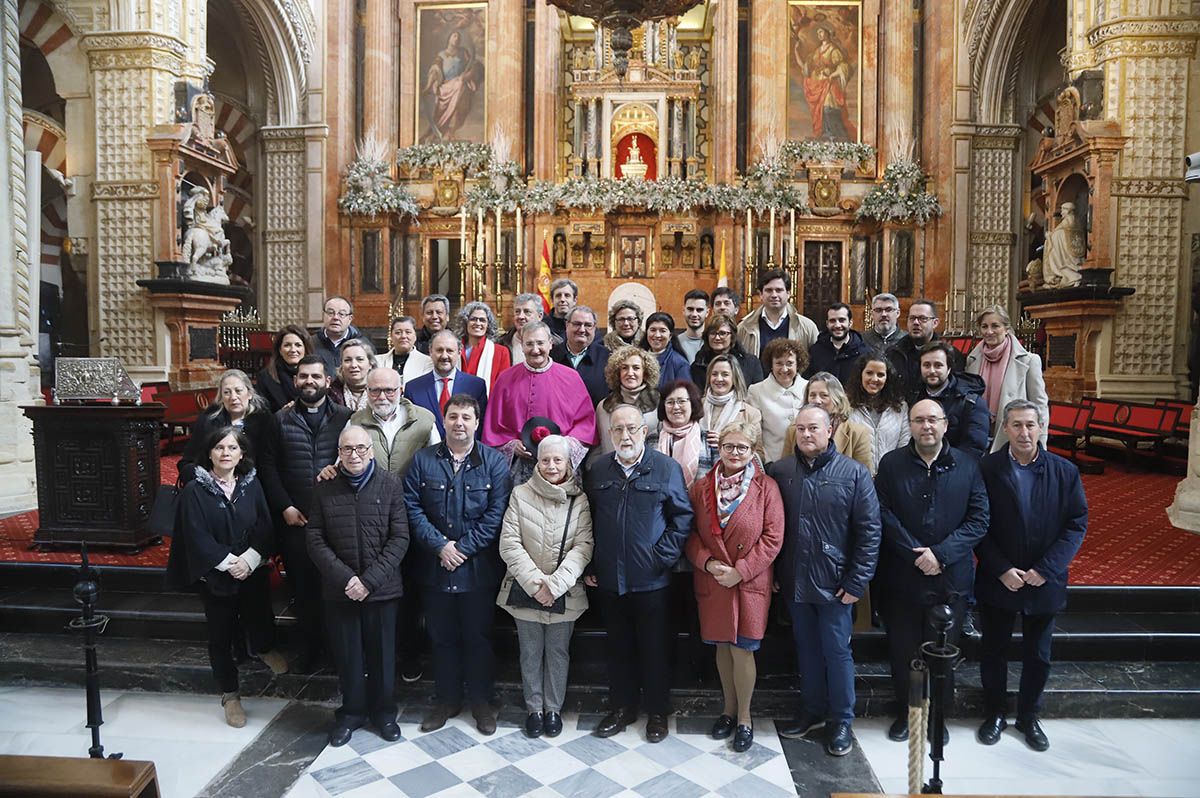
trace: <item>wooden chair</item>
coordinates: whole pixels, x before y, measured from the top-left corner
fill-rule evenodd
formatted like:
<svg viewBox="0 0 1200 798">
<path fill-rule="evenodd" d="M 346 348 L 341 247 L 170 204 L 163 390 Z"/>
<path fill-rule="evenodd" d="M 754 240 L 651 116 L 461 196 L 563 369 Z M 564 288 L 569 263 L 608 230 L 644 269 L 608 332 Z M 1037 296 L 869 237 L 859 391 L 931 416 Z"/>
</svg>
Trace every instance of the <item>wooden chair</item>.
<svg viewBox="0 0 1200 798">
<path fill-rule="evenodd" d="M 150 761 L 31 756 L 0 755 L 0 796 L 20 796 L 24 798 L 40 798 L 44 796 L 67 796 L 71 798 L 89 797 L 156 798 L 160 796 L 154 763 Z"/>
<path fill-rule="evenodd" d="M 1050 416 L 1048 426 L 1048 450 L 1069 459 L 1076 464 L 1081 472 L 1093 474 L 1104 473 L 1104 463 L 1102 459 L 1089 455 L 1079 447 L 1080 441 L 1086 440 L 1088 426 L 1091 421 L 1093 413 L 1093 407 L 1062 402 L 1053 401 L 1049 403 Z"/>
</svg>

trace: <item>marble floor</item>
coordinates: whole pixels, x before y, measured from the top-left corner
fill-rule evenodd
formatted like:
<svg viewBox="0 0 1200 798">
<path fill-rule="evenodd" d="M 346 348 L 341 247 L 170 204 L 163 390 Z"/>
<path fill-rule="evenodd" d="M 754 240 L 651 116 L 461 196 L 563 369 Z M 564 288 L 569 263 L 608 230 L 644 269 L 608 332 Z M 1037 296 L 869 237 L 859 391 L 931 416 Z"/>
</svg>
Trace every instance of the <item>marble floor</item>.
<svg viewBox="0 0 1200 798">
<path fill-rule="evenodd" d="M 218 696 L 102 691 L 102 715 L 101 740 L 106 755 L 121 752 L 125 759 L 154 761 L 162 798 L 189 798 L 203 793 L 206 785 L 267 727 L 288 701 L 280 699 L 248 698 L 242 700 L 249 720 L 243 729 L 233 729 L 225 723 Z M 0 686 L 0 754 L 87 757 L 91 741 L 90 730 L 85 727 L 86 717 L 85 695 L 82 689 Z"/>
</svg>

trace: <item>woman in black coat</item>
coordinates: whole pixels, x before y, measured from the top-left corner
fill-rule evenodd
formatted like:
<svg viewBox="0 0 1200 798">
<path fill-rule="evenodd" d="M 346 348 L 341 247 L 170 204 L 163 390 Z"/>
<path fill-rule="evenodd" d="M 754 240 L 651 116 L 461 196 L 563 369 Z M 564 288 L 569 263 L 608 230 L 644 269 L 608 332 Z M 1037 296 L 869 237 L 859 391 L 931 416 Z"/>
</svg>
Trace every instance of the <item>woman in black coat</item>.
<svg viewBox="0 0 1200 798">
<path fill-rule="evenodd" d="M 278 434 L 278 422 L 265 401 L 258 395 L 246 373 L 235 368 L 223 372 L 218 381 L 216 402 L 200 415 L 192 428 L 189 440 L 178 463 L 179 484 L 186 484 L 195 478 L 198 465 L 208 454 L 207 441 L 214 431 L 227 427 L 232 427 L 244 433 L 248 442 L 247 456 L 259 466 L 259 478 L 269 500 L 284 497 L 274 464 L 274 451 Z"/>
<path fill-rule="evenodd" d="M 304 328 L 294 324 L 289 324 L 282 327 L 274 337 L 272 355 L 266 366 L 257 373 L 255 380 L 259 392 L 266 400 L 272 412 L 278 411 L 295 400 L 298 395 L 294 380 L 300 360 L 306 355 L 314 352 L 314 347 L 311 337 Z"/>
<path fill-rule="evenodd" d="M 692 381 L 699 386 L 706 386 L 706 374 L 709 361 L 717 355 L 726 354 L 736 359 L 740 367 L 747 386 L 763 381 L 764 377 L 760 358 L 747 354 L 736 341 L 737 326 L 733 319 L 719 314 L 712 317 L 706 325 L 703 335 L 703 343 L 692 364 L 690 371 Z"/>
<path fill-rule="evenodd" d="M 237 628 L 245 629 L 251 650 L 277 674 L 287 673 L 287 661 L 274 649 L 274 619 L 270 601 L 267 568 L 262 567 L 271 547 L 273 527 L 266 499 L 247 451 L 249 443 L 244 433 L 228 426 L 211 431 L 204 445 L 205 454 L 195 468 L 194 478 L 181 490 L 166 576 L 169 588 L 198 590 L 204 606 L 208 630 L 210 666 L 221 693 L 226 722 L 237 729 L 245 725 L 246 716 L 240 702 L 237 665 L 231 652 Z"/>
</svg>

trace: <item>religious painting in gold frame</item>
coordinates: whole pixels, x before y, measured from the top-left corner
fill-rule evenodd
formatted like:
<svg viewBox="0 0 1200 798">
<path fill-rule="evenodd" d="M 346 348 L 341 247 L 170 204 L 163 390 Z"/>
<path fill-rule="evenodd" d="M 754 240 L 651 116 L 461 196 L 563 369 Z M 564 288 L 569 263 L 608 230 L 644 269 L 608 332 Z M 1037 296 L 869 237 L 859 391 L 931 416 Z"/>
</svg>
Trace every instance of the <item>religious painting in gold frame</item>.
<svg viewBox="0 0 1200 798">
<path fill-rule="evenodd" d="M 415 128 L 418 143 L 450 141 L 485 142 L 486 88 L 487 3 L 421 4 L 416 7 L 416 52 L 417 56 Z"/>
<path fill-rule="evenodd" d="M 789 139 L 812 140 L 860 141 L 862 136 L 863 94 L 863 10 L 861 0 L 793 0 L 789 4 L 788 95 L 787 130 Z"/>
</svg>

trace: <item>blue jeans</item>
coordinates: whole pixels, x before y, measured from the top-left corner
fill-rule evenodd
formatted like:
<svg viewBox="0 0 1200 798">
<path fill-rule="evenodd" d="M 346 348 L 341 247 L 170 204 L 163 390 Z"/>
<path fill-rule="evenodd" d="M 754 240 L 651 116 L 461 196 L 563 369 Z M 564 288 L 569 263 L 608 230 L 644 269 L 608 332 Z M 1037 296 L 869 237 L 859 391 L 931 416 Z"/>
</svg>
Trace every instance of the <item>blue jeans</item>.
<svg viewBox="0 0 1200 798">
<path fill-rule="evenodd" d="M 789 601 L 787 605 L 792 622 L 792 630 L 800 670 L 802 710 L 804 714 L 830 721 L 850 721 L 854 720 L 855 692 L 855 670 L 851 652 L 852 606 L 837 602 L 820 604 Z"/>
</svg>

